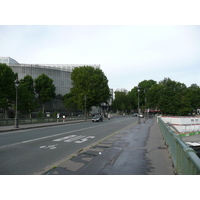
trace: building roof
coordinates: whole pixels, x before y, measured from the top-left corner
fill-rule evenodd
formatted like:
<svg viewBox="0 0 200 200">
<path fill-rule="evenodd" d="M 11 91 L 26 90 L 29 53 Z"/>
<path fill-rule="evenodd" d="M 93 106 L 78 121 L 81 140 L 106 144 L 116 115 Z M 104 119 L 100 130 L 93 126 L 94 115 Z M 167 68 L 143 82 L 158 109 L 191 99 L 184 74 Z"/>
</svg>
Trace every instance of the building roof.
<svg viewBox="0 0 200 200">
<path fill-rule="evenodd" d="M 19 64 L 17 61 L 10 57 L 0 57 L 0 63 L 11 64 Z"/>
<path fill-rule="evenodd" d="M 46 68 L 59 70 L 66 71 L 71 71 L 76 67 L 87 66 L 91 66 L 95 68 L 100 68 L 100 64 L 25 64 L 19 63 L 15 60 L 9 57 L 0 57 L 0 63 L 11 64 L 12 66 L 16 64 L 16 66 L 29 67 Z"/>
</svg>

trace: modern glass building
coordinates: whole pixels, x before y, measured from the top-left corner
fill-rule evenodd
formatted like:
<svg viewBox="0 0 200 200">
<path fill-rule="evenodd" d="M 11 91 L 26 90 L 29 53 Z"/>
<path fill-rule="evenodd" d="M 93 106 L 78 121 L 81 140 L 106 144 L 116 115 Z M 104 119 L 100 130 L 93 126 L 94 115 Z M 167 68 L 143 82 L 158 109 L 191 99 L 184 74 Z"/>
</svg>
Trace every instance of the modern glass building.
<svg viewBox="0 0 200 200">
<path fill-rule="evenodd" d="M 71 74 L 72 70 L 76 67 L 87 66 L 87 64 L 79 64 L 81 65 L 75 64 L 26 64 L 20 64 L 16 61 L 13 59 L 9 57 L 0 57 L 0 63 L 5 63 L 14 71 L 12 72 L 18 73 L 18 76 L 19 80 L 23 78 L 27 75 L 29 75 L 34 79 L 38 77 L 40 75 L 44 73 L 45 74 L 52 79 L 54 84 L 56 88 L 56 94 L 59 95 L 57 94 L 65 95 L 65 94 L 70 92 L 70 88 L 72 87 L 71 80 Z M 100 68 L 100 65 L 92 64 L 88 65 L 91 66 L 95 68 Z"/>
<path fill-rule="evenodd" d="M 24 78 L 26 75 L 30 75 L 33 79 L 37 78 L 40 75 L 44 73 L 45 74 L 53 80 L 53 84 L 55 85 L 57 98 L 52 100 L 45 105 L 45 111 L 48 112 L 52 112 L 57 111 L 61 113 L 65 113 L 65 115 L 67 115 L 66 111 L 63 106 L 62 103 L 61 99 L 63 95 L 70 92 L 70 88 L 72 87 L 71 76 L 72 70 L 76 67 L 87 66 L 91 66 L 95 68 L 100 68 L 100 65 L 96 64 L 23 64 L 19 63 L 15 60 L 9 57 L 0 57 L 0 63 L 4 63 L 8 65 L 12 69 L 14 73 L 18 73 L 18 76 L 19 80 Z"/>
<path fill-rule="evenodd" d="M 0 63 L 11 64 L 19 64 L 17 61 L 9 57 L 0 57 Z"/>
</svg>

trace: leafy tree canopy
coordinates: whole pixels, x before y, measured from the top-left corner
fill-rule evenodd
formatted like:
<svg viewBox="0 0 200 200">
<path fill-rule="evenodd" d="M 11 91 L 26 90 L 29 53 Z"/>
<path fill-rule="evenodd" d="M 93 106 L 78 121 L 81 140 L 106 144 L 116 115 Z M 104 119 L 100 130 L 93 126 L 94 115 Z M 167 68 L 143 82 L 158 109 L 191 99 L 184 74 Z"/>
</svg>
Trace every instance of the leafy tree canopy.
<svg viewBox="0 0 200 200">
<path fill-rule="evenodd" d="M 161 89 L 159 95 L 158 101 L 158 105 L 160 109 L 163 113 L 183 115 L 190 111 L 191 108 L 188 101 L 189 100 L 187 94 L 187 88 L 185 84 L 171 80 L 170 78 L 164 78 L 164 80 L 160 81 L 159 84 L 161 85 Z"/>
<path fill-rule="evenodd" d="M 41 74 L 43 75 L 37 76 L 39 77 L 35 79 L 35 88 L 37 95 L 38 93 L 38 98 L 41 102 L 43 107 L 43 115 L 44 113 L 44 109 L 45 103 L 49 101 L 53 98 L 55 98 L 56 94 L 55 93 L 55 85 L 53 84 L 53 80 L 46 75 L 45 74 Z"/>
<path fill-rule="evenodd" d="M 35 88 L 37 95 L 38 93 L 38 98 L 40 99 L 43 104 L 47 102 L 56 96 L 55 91 L 55 87 L 53 83 L 53 80 L 46 75 L 45 74 L 41 74 L 43 75 L 37 76 L 39 77 L 35 79 Z"/>
<path fill-rule="evenodd" d="M 115 110 L 124 111 L 128 109 L 129 104 L 129 100 L 127 96 L 128 92 L 127 90 L 123 89 L 119 90 L 119 89 L 115 91 L 115 98 L 113 102 L 112 107 Z"/>
<path fill-rule="evenodd" d="M 68 93 L 70 94 L 65 94 L 62 99 L 64 107 L 68 110 L 71 111 L 77 110 L 78 106 L 75 102 L 74 102 L 72 93 Z"/>
<path fill-rule="evenodd" d="M 146 80 L 142 81 L 138 84 L 140 87 L 139 96 L 140 106 L 143 107 L 145 106 L 145 99 L 147 104 L 148 100 L 148 96 L 149 90 L 150 90 L 152 86 L 156 85 L 157 82 L 151 79 L 150 80 Z"/>
<path fill-rule="evenodd" d="M 195 109 L 200 108 L 200 87 L 196 84 L 192 84 L 188 89 L 188 94 L 190 99 L 191 105 L 192 108 Z"/>
<path fill-rule="evenodd" d="M 183 116 L 188 114 L 194 109 L 200 108 L 199 98 L 200 100 L 200 87 L 193 83 L 188 89 L 185 84 L 171 80 L 170 78 L 165 78 L 157 84 L 157 82 L 153 80 L 145 80 L 139 83 L 140 89 L 139 94 L 136 86 L 127 94 L 126 90 L 122 91 L 117 90 L 115 93 L 115 98 L 112 105 L 114 109 L 122 110 L 122 108 L 127 111 L 131 108 L 136 110 L 138 105 L 138 93 L 139 95 L 140 107 L 144 113 L 145 107 L 147 108 L 158 109 L 164 114 L 179 115 Z"/>
<path fill-rule="evenodd" d="M 30 114 L 33 110 L 37 108 L 37 103 L 34 92 L 34 87 L 33 82 L 34 82 L 31 76 L 27 75 L 27 76 L 20 80 L 19 90 L 19 94 L 18 92 L 19 99 L 18 110 L 19 110 L 23 113 L 28 113 Z"/>
<path fill-rule="evenodd" d="M 93 106 L 99 106 L 100 104 L 108 101 L 110 96 L 110 90 L 108 86 L 108 82 L 107 78 L 101 69 L 92 67 L 90 66 L 85 66 L 83 67 L 78 67 L 73 70 L 71 75 L 72 85 L 71 91 L 73 98 L 74 102 L 77 104 L 80 109 L 84 109 L 85 105 L 85 95 L 86 97 L 86 105 L 87 109 L 89 109 Z"/>
<path fill-rule="evenodd" d="M 17 74 L 14 73 L 10 67 L 5 64 L 1 64 L 0 62 L 0 108 L 4 108 L 6 110 L 10 107 L 15 99 L 15 91 L 16 93 L 15 85 L 14 83 L 17 77 Z"/>
</svg>

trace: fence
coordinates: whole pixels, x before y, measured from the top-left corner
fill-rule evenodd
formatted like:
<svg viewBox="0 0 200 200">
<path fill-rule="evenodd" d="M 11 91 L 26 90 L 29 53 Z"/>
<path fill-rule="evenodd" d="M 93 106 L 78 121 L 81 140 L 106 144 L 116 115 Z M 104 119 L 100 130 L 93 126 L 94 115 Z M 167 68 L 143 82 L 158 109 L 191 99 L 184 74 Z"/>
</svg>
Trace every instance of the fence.
<svg viewBox="0 0 200 200">
<path fill-rule="evenodd" d="M 173 162 L 175 173 L 181 175 L 199 175 L 200 173 L 200 160 L 193 149 L 187 146 L 182 140 L 180 136 L 175 134 L 165 122 L 159 117 L 158 118 L 158 123 L 161 131 L 163 135 L 165 141 L 168 147 L 168 150 Z"/>
<path fill-rule="evenodd" d="M 19 118 L 18 120 L 18 124 L 21 125 L 26 124 L 43 123 L 53 122 L 57 122 L 57 119 L 55 118 L 49 117 L 45 117 L 47 118 Z M 8 119 L 0 119 L 0 126 L 14 125 L 15 124 L 15 120 L 14 118 L 10 118 Z M 65 120 L 65 121 L 80 120 L 84 120 L 84 115 L 82 118 L 82 116 L 80 117 L 67 117 Z M 59 120 L 59 122 L 62 122 L 63 120 L 61 117 Z M 89 119 L 92 117 L 87 117 L 87 119 Z"/>
</svg>

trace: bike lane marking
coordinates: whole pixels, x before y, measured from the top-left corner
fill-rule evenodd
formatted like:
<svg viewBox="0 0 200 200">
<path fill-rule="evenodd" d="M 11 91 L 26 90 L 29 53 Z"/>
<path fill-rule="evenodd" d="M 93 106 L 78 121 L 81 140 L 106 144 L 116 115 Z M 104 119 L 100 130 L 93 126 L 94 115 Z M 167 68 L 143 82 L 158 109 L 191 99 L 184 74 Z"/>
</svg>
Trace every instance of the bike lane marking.
<svg viewBox="0 0 200 200">
<path fill-rule="evenodd" d="M 56 139 L 52 141 L 61 142 L 73 142 L 78 144 L 88 141 L 88 139 L 93 139 L 96 137 L 94 136 L 87 136 L 79 135 L 81 136 L 73 135 L 69 135 L 71 136 L 64 137 L 57 139 Z M 58 148 L 56 146 L 59 144 L 54 144 L 56 145 L 51 145 L 45 146 L 47 145 L 41 146 L 38 148 L 45 149 L 54 149 Z"/>
<path fill-rule="evenodd" d="M 47 149 L 56 149 L 57 147 L 56 146 L 57 144 L 53 145 L 43 146 L 40 146 L 40 148 Z"/>
<path fill-rule="evenodd" d="M 3 148 L 9 147 L 21 144 L 23 144 L 36 141 L 50 138 L 62 135 L 76 132 L 85 130 L 90 129 L 96 128 L 97 127 L 109 125 L 117 122 L 110 122 L 112 123 L 103 124 L 95 126 L 93 126 L 89 127 L 76 130 L 66 132 L 52 135 L 39 138 L 28 140 L 16 143 L 6 145 L 0 146 L 0 149 Z M 123 121 L 125 120 L 120 120 Z"/>
</svg>

